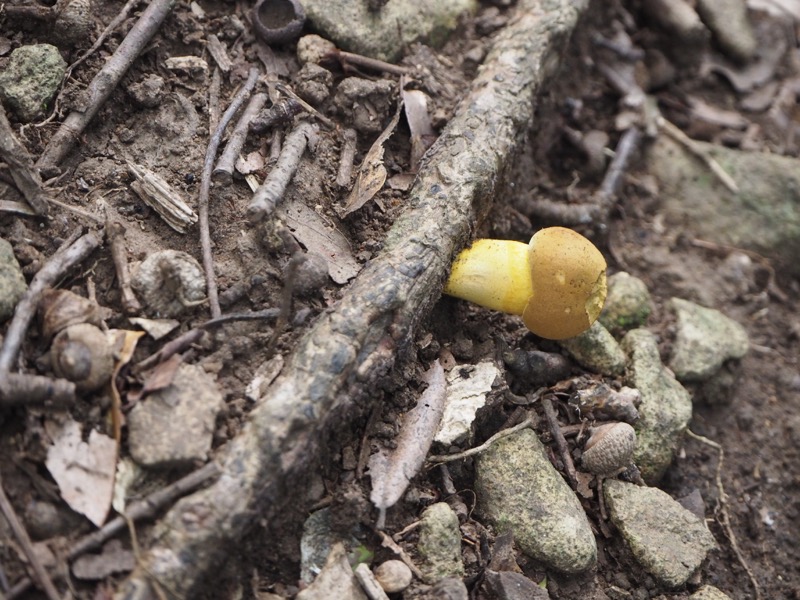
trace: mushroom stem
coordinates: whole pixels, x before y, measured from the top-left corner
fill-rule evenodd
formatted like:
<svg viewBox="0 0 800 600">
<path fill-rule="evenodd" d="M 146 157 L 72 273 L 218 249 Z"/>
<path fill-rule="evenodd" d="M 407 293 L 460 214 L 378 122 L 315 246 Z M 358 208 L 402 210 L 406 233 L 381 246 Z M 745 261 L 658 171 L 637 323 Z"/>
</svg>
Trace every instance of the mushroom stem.
<svg viewBox="0 0 800 600">
<path fill-rule="evenodd" d="M 450 276 L 444 288 L 444 293 L 469 301 L 484 307 L 515 315 L 522 315 L 529 299 L 533 294 L 528 257 L 528 244 L 509 240 L 478 239 L 471 246 L 460 253 L 453 263 Z"/>
</svg>

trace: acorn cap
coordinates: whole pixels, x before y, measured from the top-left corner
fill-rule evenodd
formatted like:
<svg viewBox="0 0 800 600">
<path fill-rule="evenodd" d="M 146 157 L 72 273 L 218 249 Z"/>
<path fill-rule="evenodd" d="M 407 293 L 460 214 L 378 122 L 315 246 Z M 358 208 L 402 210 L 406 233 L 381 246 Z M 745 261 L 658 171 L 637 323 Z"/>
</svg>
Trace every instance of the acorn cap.
<svg viewBox="0 0 800 600">
<path fill-rule="evenodd" d="M 532 293 L 522 314 L 525 325 L 534 333 L 545 338 L 558 340 L 573 337 L 588 329 L 601 312 L 606 296 L 606 262 L 599 250 L 585 237 L 572 230 L 560 227 L 550 227 L 539 231 L 532 238 L 528 247 L 528 260 L 531 276 Z"/>
</svg>

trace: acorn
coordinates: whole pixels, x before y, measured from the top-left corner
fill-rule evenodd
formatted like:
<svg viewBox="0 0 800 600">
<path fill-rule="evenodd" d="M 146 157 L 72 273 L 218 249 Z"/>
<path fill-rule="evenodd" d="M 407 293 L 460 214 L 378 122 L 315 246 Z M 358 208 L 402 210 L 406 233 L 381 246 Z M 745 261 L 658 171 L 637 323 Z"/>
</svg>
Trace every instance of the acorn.
<svg viewBox="0 0 800 600">
<path fill-rule="evenodd" d="M 631 463 L 636 445 L 636 435 L 633 427 L 627 423 L 618 422 L 603 425 L 592 429 L 591 435 L 585 446 L 581 460 L 584 467 L 592 473 L 606 477 L 615 475 L 622 471 Z"/>
<path fill-rule="evenodd" d="M 50 348 L 52 369 L 56 376 L 74 382 L 79 392 L 90 392 L 98 390 L 106 384 L 112 376 L 114 367 L 114 360 L 112 348 L 105 333 L 94 325 L 87 323 L 79 323 L 66 328 L 57 334 L 52 343 Z"/>
</svg>

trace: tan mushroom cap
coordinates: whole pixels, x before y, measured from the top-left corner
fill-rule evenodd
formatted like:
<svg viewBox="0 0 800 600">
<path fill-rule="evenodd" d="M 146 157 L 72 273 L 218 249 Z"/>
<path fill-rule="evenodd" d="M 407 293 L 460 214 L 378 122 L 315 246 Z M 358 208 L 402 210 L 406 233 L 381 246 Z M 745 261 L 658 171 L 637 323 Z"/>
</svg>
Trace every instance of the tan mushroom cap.
<svg viewBox="0 0 800 600">
<path fill-rule="evenodd" d="M 533 292 L 523 312 L 523 321 L 532 332 L 542 337 L 555 340 L 573 337 L 588 329 L 600 314 L 606 297 L 606 262 L 599 250 L 586 238 L 574 231 L 559 227 L 552 227 L 541 230 L 534 235 L 529 244 L 528 254 Z"/>
</svg>

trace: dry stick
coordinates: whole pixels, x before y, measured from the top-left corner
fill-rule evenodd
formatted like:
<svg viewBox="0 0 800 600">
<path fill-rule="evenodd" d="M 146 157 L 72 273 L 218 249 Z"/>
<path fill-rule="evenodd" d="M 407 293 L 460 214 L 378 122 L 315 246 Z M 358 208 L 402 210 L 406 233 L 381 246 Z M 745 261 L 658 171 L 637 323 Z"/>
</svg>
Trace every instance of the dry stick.
<svg viewBox="0 0 800 600">
<path fill-rule="evenodd" d="M 597 197 L 601 204 L 607 207 L 616 196 L 620 186 L 622 178 L 634 153 L 639 147 L 641 136 L 641 132 L 638 127 L 633 126 L 626 131 L 621 137 L 615 149 L 615 153 L 602 182 Z"/>
<path fill-rule="evenodd" d="M 130 275 L 127 258 L 127 249 L 125 243 L 125 228 L 121 223 L 107 219 L 106 224 L 106 231 L 111 249 L 112 258 L 116 272 L 122 297 L 122 304 L 125 314 L 130 315 L 136 314 L 141 311 L 142 307 L 132 289 Z"/>
<path fill-rule="evenodd" d="M 219 106 L 220 100 L 221 78 L 219 67 L 215 67 L 212 76 L 209 88 L 209 131 L 212 132 L 216 130 L 219 122 Z"/>
<path fill-rule="evenodd" d="M 255 87 L 258 79 L 258 69 L 252 68 L 245 83 L 239 90 L 228 108 L 222 116 L 210 139 L 205 158 L 198 201 L 199 227 L 204 269 L 206 277 L 208 298 L 212 319 L 221 316 L 221 308 L 219 303 L 217 283 L 214 269 L 209 226 L 209 200 L 212 170 L 217 151 L 224 131 L 230 121 Z"/>
<path fill-rule="evenodd" d="M 153 0 L 137 21 L 114 53 L 94 77 L 87 90 L 88 101 L 84 110 L 77 110 L 70 113 L 50 140 L 36 164 L 39 169 L 51 169 L 57 167 L 70 150 L 79 137 L 122 78 L 153 36 L 172 9 L 175 0 Z"/>
<path fill-rule="evenodd" d="M 343 136 L 344 140 L 342 146 L 340 157 L 340 162 L 336 180 L 336 184 L 342 188 L 348 188 L 350 185 L 350 180 L 352 173 L 357 143 L 357 134 L 354 129 L 349 128 L 344 131 Z"/>
<path fill-rule="evenodd" d="M 33 166 L 33 160 L 27 150 L 18 140 L 7 118 L 4 107 L 0 103 L 0 159 L 8 164 L 14 183 L 33 210 L 40 216 L 48 216 L 48 199 L 43 187 L 43 183 L 38 172 Z"/>
<path fill-rule="evenodd" d="M 63 409 L 74 404 L 76 400 L 74 383 L 65 379 L 54 379 L 49 377 L 26 374 L 5 373 L 0 379 L 0 405 L 6 406 L 23 404 L 27 405 L 36 404 L 43 404 L 47 407 Z"/>
<path fill-rule="evenodd" d="M 534 106 L 546 76 L 553 73 L 586 2 L 519 0 L 508 26 L 494 37 L 494 44 L 474 82 L 435 144 L 429 150 L 407 200 L 407 210 L 397 218 L 384 239 L 383 249 L 357 274 L 336 304 L 319 315 L 288 358 L 281 373 L 252 410 L 243 429 L 219 454 L 224 474 L 214 484 L 183 499 L 160 520 L 154 533 L 154 546 L 144 554 L 145 565 L 136 569 L 121 586 L 120 592 L 146 590 L 152 577 L 169 584 L 184 597 L 190 597 L 255 521 L 270 523 L 275 518 L 285 519 L 287 504 L 299 501 L 295 491 L 319 456 L 322 431 L 330 427 L 353 426 L 345 414 L 357 414 L 353 403 L 373 397 L 376 384 L 389 372 L 403 350 L 411 347 L 418 328 L 437 299 L 454 256 L 468 243 L 480 220 L 490 212 L 492 196 L 500 192 L 500 174 L 508 168 L 534 119 Z M 197 515 L 202 515 L 202 527 L 197 527 Z"/>
<path fill-rule="evenodd" d="M 329 119 L 323 115 L 312 106 L 295 94 L 293 90 L 281 83 L 276 83 L 275 85 L 276 89 L 296 102 L 305 110 L 312 115 L 329 129 L 336 129 L 336 125 Z"/>
<path fill-rule="evenodd" d="M 733 193 L 738 193 L 739 189 L 734 179 L 722 167 L 715 159 L 702 149 L 690 138 L 686 134 L 664 117 L 659 117 L 657 123 L 661 130 L 681 145 L 688 151 L 704 163 L 726 188 Z"/>
<path fill-rule="evenodd" d="M 304 122 L 298 125 L 286 138 L 276 166 L 272 169 L 262 184 L 256 191 L 248 207 L 247 214 L 251 223 L 257 223 L 272 213 L 278 202 L 283 196 L 298 167 L 310 136 L 315 135 L 316 127 L 310 123 Z"/>
<path fill-rule="evenodd" d="M 51 287 L 73 267 L 81 262 L 92 252 L 102 244 L 102 232 L 90 232 L 75 240 L 80 231 L 70 237 L 36 274 L 16 307 L 14 316 L 8 327 L 2 348 L 0 348 L 0 376 L 11 372 L 22 344 L 27 329 L 35 314 L 41 295 L 47 288 Z"/>
<path fill-rule="evenodd" d="M 0 509 L 8 522 L 15 536 L 22 547 L 23 551 L 33 570 L 39 587 L 44 591 L 50 600 L 60 600 L 60 596 L 49 576 L 33 548 L 30 538 L 15 512 L 4 490 L 2 483 L 2 479 L 0 476 Z"/>
<path fill-rule="evenodd" d="M 507 429 L 502 430 L 492 436 L 482 444 L 459 453 L 444 455 L 431 455 L 425 460 L 429 463 L 441 464 L 463 459 L 479 454 L 487 450 L 497 441 L 524 429 L 535 426 L 537 420 L 533 417 L 529 417 L 516 425 Z"/>
<path fill-rule="evenodd" d="M 256 93 L 251 98 L 232 132 L 212 174 L 214 181 L 227 184 L 231 183 L 235 163 L 245 143 L 250 123 L 258 114 L 267 102 L 267 93 Z"/>
<path fill-rule="evenodd" d="M 376 59 L 371 58 L 361 55 L 339 50 L 337 49 L 332 54 L 344 63 L 355 65 L 375 70 L 382 71 L 396 75 L 407 75 L 412 73 L 411 69 Z"/>
<path fill-rule="evenodd" d="M 68 67 L 65 79 L 69 77 L 73 70 L 89 57 L 101 46 L 104 41 L 128 16 L 134 7 L 138 4 L 140 0 L 128 0 L 128 1 L 110 23 L 109 23 L 89 49 L 82 54 L 79 58 Z"/>
<path fill-rule="evenodd" d="M 739 562 L 747 574 L 754 589 L 756 600 L 761 600 L 761 589 L 755 576 L 738 545 L 737 539 L 730 524 L 729 515 L 727 508 L 727 499 L 722 482 L 721 474 L 724 458 L 724 451 L 721 445 L 703 436 L 696 434 L 689 429 L 686 429 L 686 434 L 690 437 L 717 450 L 719 454 L 719 459 L 715 475 L 715 481 L 718 492 L 718 506 L 720 518 L 720 523 L 729 539 L 732 548 Z"/>
<path fill-rule="evenodd" d="M 568 445 L 560 427 L 555 409 L 550 398 L 546 396 L 542 396 L 541 401 L 551 434 L 561 457 L 566 472 L 570 483 L 573 489 L 577 489 L 577 477 L 575 468 L 570 454 Z"/>
</svg>

